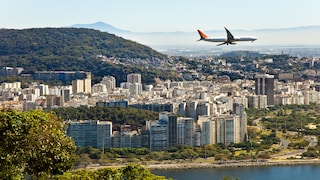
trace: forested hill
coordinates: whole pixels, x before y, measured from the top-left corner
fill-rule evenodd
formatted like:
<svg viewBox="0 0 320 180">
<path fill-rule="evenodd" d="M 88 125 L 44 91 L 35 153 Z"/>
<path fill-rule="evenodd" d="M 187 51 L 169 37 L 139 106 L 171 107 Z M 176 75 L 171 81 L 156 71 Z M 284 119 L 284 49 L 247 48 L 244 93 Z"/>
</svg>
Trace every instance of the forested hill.
<svg viewBox="0 0 320 180">
<path fill-rule="evenodd" d="M 90 29 L 80 28 L 33 28 L 31 29 L 16 30 L 12 29 L 0 29 L 0 67 L 20 67 L 24 68 L 24 74 L 29 74 L 33 75 L 36 71 L 87 71 L 92 72 L 94 79 L 94 83 L 100 82 L 101 77 L 108 75 L 115 76 L 118 82 L 125 82 L 127 73 L 141 73 L 144 83 L 149 83 L 153 82 L 154 78 L 171 79 L 177 75 L 168 72 L 151 68 L 147 70 L 142 66 L 135 64 L 130 66 L 119 64 L 113 64 L 102 61 L 96 55 L 103 55 L 107 57 L 123 58 L 130 59 L 134 58 L 139 61 L 139 59 L 150 60 L 158 59 L 162 60 L 168 57 L 148 47 L 126 39 L 108 33 Z M 17 81 L 16 77 L 0 77 L 0 82 L 10 82 Z M 62 83 L 60 82 L 45 82 L 48 83 Z M 71 82 L 61 82 L 67 84 Z"/>
<path fill-rule="evenodd" d="M 156 57 L 157 58 L 165 58 L 166 56 L 153 50 L 148 47 L 129 40 L 127 40 L 109 33 L 96 30 L 80 28 L 34 28 L 30 29 L 17 30 L 11 29 L 0 29 L 0 56 L 21 55 L 26 56 L 30 55 L 43 56 L 65 56 L 83 58 L 89 55 L 101 54 L 108 57 L 129 58 L 141 58 L 143 59 Z"/>
</svg>

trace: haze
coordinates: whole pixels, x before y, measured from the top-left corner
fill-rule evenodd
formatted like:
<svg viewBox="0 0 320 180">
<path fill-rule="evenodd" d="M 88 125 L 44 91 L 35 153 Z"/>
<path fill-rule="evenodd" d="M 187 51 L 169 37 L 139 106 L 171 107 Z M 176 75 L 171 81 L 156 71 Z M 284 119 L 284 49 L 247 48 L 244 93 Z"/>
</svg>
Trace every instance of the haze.
<svg viewBox="0 0 320 180">
<path fill-rule="evenodd" d="M 319 25 L 320 14 L 318 10 L 320 6 L 320 1 L 314 0 L 271 0 L 267 1 L 247 0 L 240 1 L 236 0 L 223 1 L 217 0 L 204 0 L 200 1 L 182 0 L 164 0 L 160 1 L 140 0 L 114 0 L 110 1 L 102 0 L 81 1 L 77 0 L 30 0 L 26 1 L 16 0 L 0 0 L 1 4 L 0 9 L 0 28 L 17 28 L 50 27 L 62 27 L 80 23 L 91 23 L 99 21 L 103 21 L 116 27 L 134 32 L 168 32 L 177 31 L 192 32 L 199 28 L 206 30 L 218 30 L 226 26 L 231 29 L 236 29 L 251 30 L 265 28 L 282 28 L 302 26 Z"/>
</svg>

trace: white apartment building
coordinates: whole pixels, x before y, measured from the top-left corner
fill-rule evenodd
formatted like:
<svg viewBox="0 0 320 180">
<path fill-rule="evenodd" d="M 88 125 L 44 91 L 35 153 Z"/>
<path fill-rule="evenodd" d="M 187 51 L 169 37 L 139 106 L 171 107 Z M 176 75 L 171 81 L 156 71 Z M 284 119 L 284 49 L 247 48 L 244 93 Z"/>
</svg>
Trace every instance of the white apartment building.
<svg viewBox="0 0 320 180">
<path fill-rule="evenodd" d="M 116 81 L 115 77 L 111 76 L 107 76 L 103 77 L 103 78 L 100 83 L 105 85 L 108 92 L 110 92 L 114 90 L 115 90 L 116 86 Z"/>
<path fill-rule="evenodd" d="M 91 91 L 92 89 L 92 94 L 107 93 L 107 88 L 105 84 L 99 83 L 94 85 L 93 84 Z"/>
</svg>

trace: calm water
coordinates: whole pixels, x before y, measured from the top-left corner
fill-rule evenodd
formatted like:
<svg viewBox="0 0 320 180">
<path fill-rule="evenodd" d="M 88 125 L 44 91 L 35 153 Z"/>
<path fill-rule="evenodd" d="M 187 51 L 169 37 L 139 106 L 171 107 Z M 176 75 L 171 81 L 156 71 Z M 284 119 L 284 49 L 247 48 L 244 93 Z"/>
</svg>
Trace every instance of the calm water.
<svg viewBox="0 0 320 180">
<path fill-rule="evenodd" d="M 227 175 L 228 176 L 238 177 L 242 180 L 307 180 L 320 179 L 320 165 L 298 165 L 296 166 L 286 166 L 252 167 L 247 167 L 225 168 L 214 168 L 194 169 L 172 170 L 156 170 L 152 171 L 152 173 L 163 176 L 170 177 L 176 180 L 222 180 L 223 176 Z"/>
</svg>

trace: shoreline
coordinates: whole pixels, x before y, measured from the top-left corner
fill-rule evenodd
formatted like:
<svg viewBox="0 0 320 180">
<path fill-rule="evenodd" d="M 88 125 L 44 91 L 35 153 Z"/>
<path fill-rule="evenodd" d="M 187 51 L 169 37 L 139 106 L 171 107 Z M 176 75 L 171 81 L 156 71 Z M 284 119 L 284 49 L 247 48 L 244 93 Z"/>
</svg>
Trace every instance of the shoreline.
<svg viewBox="0 0 320 180">
<path fill-rule="evenodd" d="M 159 163 L 153 163 L 149 162 L 143 163 L 132 163 L 135 164 L 139 164 L 143 166 L 151 171 L 164 170 L 174 170 L 189 169 L 212 168 L 224 168 L 247 167 L 255 167 L 278 166 L 287 166 L 304 165 L 308 165 L 312 164 L 316 165 L 320 165 L 320 159 L 313 159 L 301 160 L 297 159 L 287 160 L 267 160 L 260 159 L 256 160 L 234 161 L 221 161 L 205 162 L 199 161 L 201 162 L 179 162 L 163 163 L 165 162 Z M 121 164 L 97 165 L 93 165 L 86 167 L 86 169 L 90 169 L 111 168 L 120 168 L 128 165 L 130 163 L 124 163 L 126 164 Z"/>
<path fill-rule="evenodd" d="M 168 170 L 173 169 L 171 170 L 178 169 L 189 169 L 210 168 L 224 168 L 245 167 L 254 167 L 275 166 L 286 166 L 290 165 L 293 166 L 298 165 L 319 164 L 320 166 L 320 161 L 319 159 L 316 159 L 312 160 L 264 160 L 250 161 L 240 162 L 236 161 L 232 162 L 216 162 L 212 163 L 202 162 L 179 163 L 173 164 L 155 164 L 143 165 L 150 170 Z"/>
</svg>

